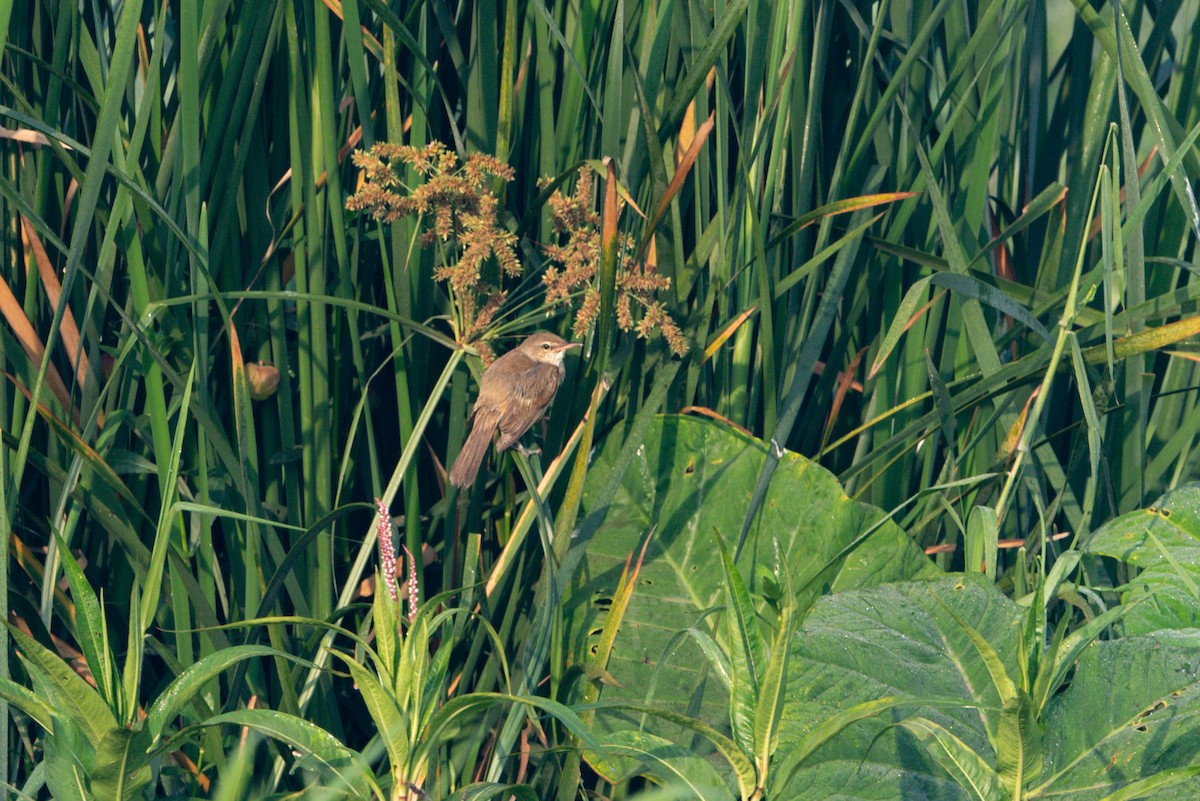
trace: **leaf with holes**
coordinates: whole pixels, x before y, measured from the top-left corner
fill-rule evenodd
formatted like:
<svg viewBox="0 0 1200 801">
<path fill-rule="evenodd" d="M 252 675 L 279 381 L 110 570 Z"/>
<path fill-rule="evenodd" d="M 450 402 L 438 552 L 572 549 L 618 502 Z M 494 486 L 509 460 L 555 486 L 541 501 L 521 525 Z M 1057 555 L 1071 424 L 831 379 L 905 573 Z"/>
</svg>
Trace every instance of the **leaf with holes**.
<svg viewBox="0 0 1200 801">
<path fill-rule="evenodd" d="M 1166 493 L 1151 507 L 1119 516 L 1095 531 L 1082 546 L 1082 552 L 1113 557 L 1141 570 L 1125 587 L 1121 601 L 1128 603 L 1140 598 L 1145 599 L 1122 620 L 1126 634 L 1146 633 L 1162 629 L 1200 627 L 1200 484 L 1191 484 Z"/>
</svg>

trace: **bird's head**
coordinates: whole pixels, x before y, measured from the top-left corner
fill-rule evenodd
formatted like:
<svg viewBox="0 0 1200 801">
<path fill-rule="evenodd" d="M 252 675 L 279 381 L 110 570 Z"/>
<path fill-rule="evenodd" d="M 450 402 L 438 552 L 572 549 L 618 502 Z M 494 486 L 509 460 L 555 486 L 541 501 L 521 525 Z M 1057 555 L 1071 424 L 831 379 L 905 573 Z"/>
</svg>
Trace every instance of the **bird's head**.
<svg viewBox="0 0 1200 801">
<path fill-rule="evenodd" d="M 575 343 L 567 342 L 557 335 L 547 332 L 537 332 L 528 337 L 520 344 L 519 349 L 527 356 L 534 361 L 561 366 L 566 352 L 572 348 L 581 347 L 581 343 Z"/>
</svg>

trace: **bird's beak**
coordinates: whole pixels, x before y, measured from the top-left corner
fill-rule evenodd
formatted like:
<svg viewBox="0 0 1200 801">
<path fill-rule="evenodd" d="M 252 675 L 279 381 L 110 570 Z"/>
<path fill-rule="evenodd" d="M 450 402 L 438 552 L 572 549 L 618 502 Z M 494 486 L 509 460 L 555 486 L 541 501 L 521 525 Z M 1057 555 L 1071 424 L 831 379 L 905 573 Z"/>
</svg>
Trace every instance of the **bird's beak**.
<svg viewBox="0 0 1200 801">
<path fill-rule="evenodd" d="M 583 343 L 577 343 L 573 342 L 571 343 L 567 343 L 561 346 L 560 345 L 560 350 L 564 352 L 574 348 L 581 348 Z"/>
</svg>

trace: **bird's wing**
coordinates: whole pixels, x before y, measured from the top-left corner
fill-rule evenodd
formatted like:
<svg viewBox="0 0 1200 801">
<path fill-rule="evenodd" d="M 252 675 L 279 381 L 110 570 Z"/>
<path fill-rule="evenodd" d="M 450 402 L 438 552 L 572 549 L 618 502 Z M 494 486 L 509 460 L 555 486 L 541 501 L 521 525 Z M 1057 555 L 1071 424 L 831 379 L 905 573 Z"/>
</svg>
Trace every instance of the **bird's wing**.
<svg viewBox="0 0 1200 801">
<path fill-rule="evenodd" d="M 531 380 L 524 382 L 530 388 L 529 397 L 531 403 L 544 410 L 553 400 L 563 376 L 563 371 L 554 365 L 544 364 L 537 364 L 526 371 Z"/>
<path fill-rule="evenodd" d="M 497 450 L 505 450 L 517 442 L 520 438 L 542 415 L 554 396 L 559 382 L 557 372 L 552 365 L 536 364 L 522 374 L 524 380 L 512 382 L 506 396 L 508 402 L 505 407 L 505 412 L 499 422 L 500 435 L 496 443 Z"/>
</svg>

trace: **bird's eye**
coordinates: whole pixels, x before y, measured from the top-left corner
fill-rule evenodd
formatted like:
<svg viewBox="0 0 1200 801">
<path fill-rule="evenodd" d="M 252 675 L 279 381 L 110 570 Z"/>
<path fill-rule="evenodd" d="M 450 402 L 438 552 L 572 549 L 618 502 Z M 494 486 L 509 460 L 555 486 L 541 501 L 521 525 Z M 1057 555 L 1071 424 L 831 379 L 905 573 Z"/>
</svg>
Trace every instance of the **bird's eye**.
<svg viewBox="0 0 1200 801">
<path fill-rule="evenodd" d="M 542 346 L 544 350 L 550 350 L 552 346 L 551 345 L 550 343 L 543 343 L 543 346 Z"/>
</svg>

